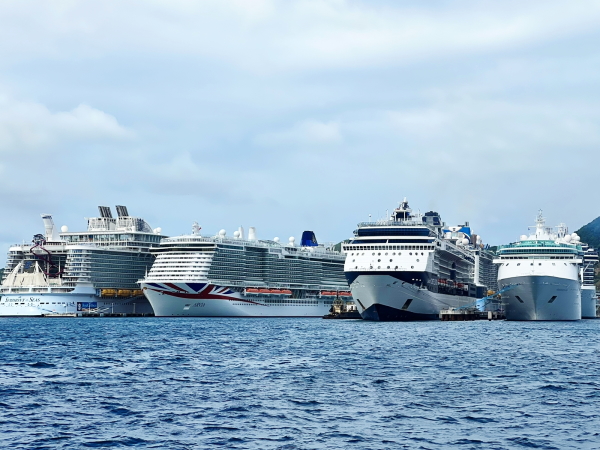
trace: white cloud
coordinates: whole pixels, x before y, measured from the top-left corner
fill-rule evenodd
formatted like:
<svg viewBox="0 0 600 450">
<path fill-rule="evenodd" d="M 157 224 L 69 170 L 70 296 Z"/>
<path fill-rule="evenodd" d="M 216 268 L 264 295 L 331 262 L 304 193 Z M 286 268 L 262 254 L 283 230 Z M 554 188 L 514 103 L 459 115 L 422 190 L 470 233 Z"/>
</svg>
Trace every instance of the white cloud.
<svg viewBox="0 0 600 450">
<path fill-rule="evenodd" d="M 567 2 L 552 0 L 485 2 L 408 2 L 352 0 L 160 1 L 111 0 L 101 1 L 2 1 L 0 9 L 0 87 L 11 96 L 0 99 L 0 203 L 15 238 L 27 237 L 19 225 L 30 216 L 38 227 L 39 212 L 48 211 L 74 216 L 77 224 L 97 204 L 126 204 L 170 233 L 188 230 L 188 221 L 201 219 L 204 227 L 213 230 L 250 221 L 268 234 L 307 227 L 332 240 L 348 237 L 356 220 L 380 214 L 406 195 L 416 209 L 435 206 L 449 223 L 468 220 L 495 244 L 519 235 L 522 225 L 539 207 L 568 217 L 572 223 L 587 223 L 598 213 L 585 195 L 596 190 L 594 176 L 579 176 L 581 170 L 595 170 L 600 164 L 599 58 L 595 46 L 600 7 L 596 1 Z M 25 172 L 25 178 L 10 175 Z"/>
<path fill-rule="evenodd" d="M 84 141 L 89 144 L 95 141 L 130 139 L 134 136 L 133 132 L 120 125 L 113 116 L 84 104 L 81 104 L 70 111 L 52 112 L 42 104 L 31 102 L 17 101 L 3 96 L 0 100 L 0 152 L 14 152 L 22 150 L 43 149 L 60 144 L 76 141 Z"/>
<path fill-rule="evenodd" d="M 337 0 L 205 1 L 201 2 L 173 1 L 136 2 L 131 0 L 52 2 L 39 0 L 25 4 L 19 1 L 4 2 L 0 19 L 0 41 L 12 43 L 3 47 L 0 53 L 4 58 L 19 60 L 33 56 L 57 59 L 76 57 L 88 60 L 122 52 L 142 52 L 207 57 L 260 73 L 281 71 L 400 64 L 436 57 L 445 58 L 461 54 L 512 49 L 595 29 L 600 17 L 600 3 L 590 0 L 566 4 L 560 0 L 548 1 L 484 3 L 464 2 L 450 9 L 424 4 L 419 8 L 399 6 L 393 3 L 377 3 Z"/>
<path fill-rule="evenodd" d="M 339 144 L 343 140 L 339 121 L 322 122 L 312 119 L 308 119 L 297 123 L 290 128 L 276 131 L 259 134 L 255 139 L 255 143 L 266 146 L 291 145 L 300 145 Z"/>
</svg>

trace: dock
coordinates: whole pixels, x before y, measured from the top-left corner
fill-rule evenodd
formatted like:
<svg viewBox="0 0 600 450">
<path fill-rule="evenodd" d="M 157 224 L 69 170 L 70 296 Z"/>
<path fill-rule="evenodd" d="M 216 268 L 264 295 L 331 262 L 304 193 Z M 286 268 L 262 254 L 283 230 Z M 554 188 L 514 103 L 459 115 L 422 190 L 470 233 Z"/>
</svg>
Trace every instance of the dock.
<svg viewBox="0 0 600 450">
<path fill-rule="evenodd" d="M 503 312 L 497 311 L 480 311 L 476 308 L 470 307 L 468 308 L 450 308 L 445 310 L 441 310 L 439 314 L 439 319 L 443 321 L 456 321 L 493 320 L 504 320 L 505 316 Z"/>
</svg>

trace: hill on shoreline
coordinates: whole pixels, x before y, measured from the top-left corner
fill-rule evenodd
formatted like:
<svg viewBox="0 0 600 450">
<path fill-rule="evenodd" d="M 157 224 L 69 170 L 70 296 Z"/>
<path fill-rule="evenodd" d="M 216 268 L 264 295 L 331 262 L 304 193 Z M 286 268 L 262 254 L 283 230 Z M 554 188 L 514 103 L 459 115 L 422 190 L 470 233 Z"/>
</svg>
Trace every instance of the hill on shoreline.
<svg viewBox="0 0 600 450">
<path fill-rule="evenodd" d="M 600 250 L 600 216 L 578 230 L 576 232 L 580 237 L 582 242 L 587 244 L 597 250 Z"/>
</svg>

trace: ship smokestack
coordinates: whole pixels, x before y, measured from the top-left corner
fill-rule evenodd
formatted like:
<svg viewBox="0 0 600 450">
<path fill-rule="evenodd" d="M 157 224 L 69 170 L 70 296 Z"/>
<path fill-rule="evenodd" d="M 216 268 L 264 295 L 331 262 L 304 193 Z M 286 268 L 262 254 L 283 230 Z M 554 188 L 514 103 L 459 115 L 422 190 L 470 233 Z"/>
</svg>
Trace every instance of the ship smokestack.
<svg viewBox="0 0 600 450">
<path fill-rule="evenodd" d="M 257 241 L 256 231 L 255 227 L 249 227 L 248 238 L 249 241 Z"/>
<path fill-rule="evenodd" d="M 47 214 L 42 214 L 41 216 L 44 223 L 45 229 L 45 235 L 46 241 L 52 241 L 54 242 L 59 241 L 59 236 L 54 224 L 53 220 L 51 215 Z"/>
</svg>

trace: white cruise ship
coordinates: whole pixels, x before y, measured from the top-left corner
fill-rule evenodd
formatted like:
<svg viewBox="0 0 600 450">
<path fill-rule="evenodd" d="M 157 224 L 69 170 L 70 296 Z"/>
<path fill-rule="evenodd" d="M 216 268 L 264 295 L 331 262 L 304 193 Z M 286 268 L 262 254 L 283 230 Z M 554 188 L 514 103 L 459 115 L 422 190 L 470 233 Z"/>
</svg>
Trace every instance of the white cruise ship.
<svg viewBox="0 0 600 450">
<path fill-rule="evenodd" d="M 344 271 L 354 298 L 363 319 L 385 321 L 438 319 L 441 309 L 461 307 L 475 304 L 477 298 L 486 297 L 488 289 L 496 289 L 496 273 L 490 253 L 484 249 L 480 237 L 472 233 L 468 224 L 454 227 L 446 227 L 438 213 L 413 214 L 405 199 L 388 220 L 358 224 L 352 240 L 344 245 L 346 256 Z"/>
<path fill-rule="evenodd" d="M 556 231 L 545 227 L 545 220 L 540 210 L 536 221 L 535 232 L 529 236 L 522 235 L 520 241 L 504 246 L 499 246 L 495 262 L 498 266 L 498 285 L 500 289 L 508 288 L 501 294 L 507 320 L 578 320 L 582 318 L 581 287 L 582 282 L 580 272 L 583 254 L 578 235 L 569 233 L 564 225 L 558 226 Z"/>
<path fill-rule="evenodd" d="M 255 228 L 250 228 L 247 240 L 242 228 L 235 232 L 233 238 L 227 237 L 224 229 L 215 237 L 202 237 L 197 222 L 192 229 L 192 234 L 164 239 L 158 248 L 153 249 L 156 259 L 149 273 L 140 283 L 144 293 L 152 305 L 156 316 L 171 317 L 191 316 L 200 317 L 321 317 L 328 313 L 334 300 L 338 298 L 351 298 L 343 273 L 343 257 L 341 253 L 317 243 L 313 232 L 304 232 L 300 246 L 295 246 L 295 240 L 292 236 L 287 245 L 280 244 L 278 238 L 271 240 L 257 240 Z"/>
<path fill-rule="evenodd" d="M 150 252 L 150 247 L 161 242 L 160 229 L 153 230 L 143 219 L 129 216 L 127 208 L 117 205 L 118 218 L 113 218 L 109 207 L 99 207 L 101 217 L 89 218 L 87 230 L 80 232 L 69 232 L 65 225 L 59 233 L 50 214 L 41 215 L 45 226 L 45 234 L 37 234 L 31 243 L 16 244 L 10 247 L 0 290 L 0 316 L 40 316 L 60 314 L 83 314 L 88 313 L 111 314 L 152 314 L 152 308 L 137 284 L 137 280 L 145 274 L 152 264 L 154 257 Z"/>
<path fill-rule="evenodd" d="M 582 318 L 588 319 L 597 317 L 597 294 L 594 281 L 595 268 L 599 261 L 598 252 L 586 244 L 582 244 L 583 256 L 582 281 L 581 292 L 581 312 Z"/>
</svg>

